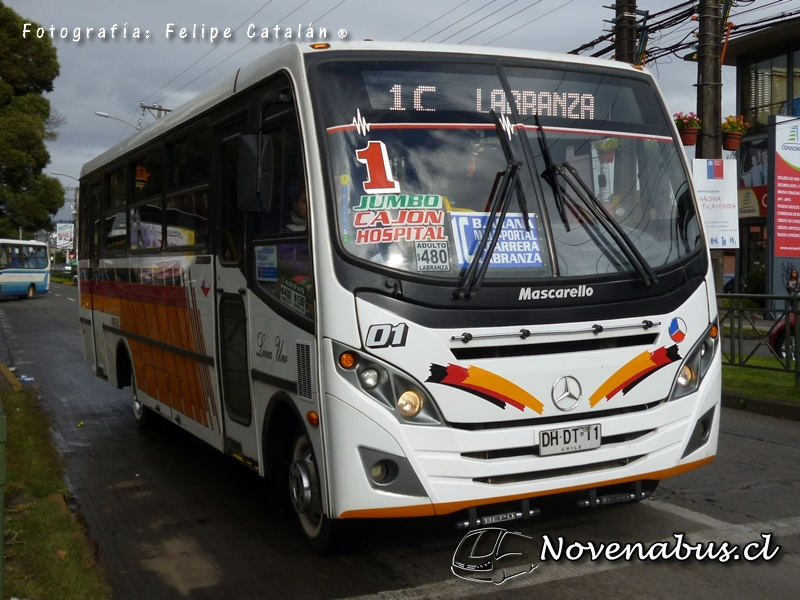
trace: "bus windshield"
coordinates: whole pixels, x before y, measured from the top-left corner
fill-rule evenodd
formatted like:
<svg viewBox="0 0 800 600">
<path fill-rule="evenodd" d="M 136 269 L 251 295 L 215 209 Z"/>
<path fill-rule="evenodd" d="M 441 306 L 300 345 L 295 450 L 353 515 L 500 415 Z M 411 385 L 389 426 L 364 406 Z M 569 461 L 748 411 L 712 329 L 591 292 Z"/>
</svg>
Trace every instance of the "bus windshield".
<svg viewBox="0 0 800 600">
<path fill-rule="evenodd" d="M 331 189 L 335 191 L 337 237 L 348 256 L 401 272 L 437 278 L 462 278 L 476 258 L 482 236 L 497 238 L 483 247 L 484 281 L 652 272 L 688 255 L 703 243 L 685 169 L 663 105 L 648 76 L 564 63 L 520 62 L 498 67 L 496 63 L 427 62 L 403 60 L 329 61 L 318 63 L 312 70 L 312 82 L 326 97 L 317 107 L 329 158 Z M 519 181 L 509 193 L 504 207 L 499 201 L 506 171 L 517 168 Z M 504 152 L 502 135 L 509 141 Z"/>
</svg>

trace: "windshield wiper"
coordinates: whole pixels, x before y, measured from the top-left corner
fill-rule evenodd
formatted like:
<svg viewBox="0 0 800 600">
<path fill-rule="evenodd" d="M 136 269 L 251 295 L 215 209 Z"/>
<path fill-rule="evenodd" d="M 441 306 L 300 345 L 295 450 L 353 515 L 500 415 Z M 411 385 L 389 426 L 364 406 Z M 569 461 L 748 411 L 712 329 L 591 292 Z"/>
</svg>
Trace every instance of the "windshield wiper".
<svg viewBox="0 0 800 600">
<path fill-rule="evenodd" d="M 655 272 L 643 256 L 633 241 L 615 219 L 610 214 L 583 179 L 577 170 L 568 163 L 557 164 L 553 161 L 546 138 L 546 135 L 536 115 L 537 128 L 547 170 L 541 175 L 553 187 L 559 212 L 568 232 L 570 230 L 567 221 L 563 191 L 558 181 L 559 176 L 571 188 L 614 241 L 637 273 L 647 286 L 657 283 L 658 278 Z M 577 186 L 565 173 L 565 169 L 578 182 Z"/>
<path fill-rule="evenodd" d="M 633 267 L 644 281 L 645 285 L 649 286 L 658 282 L 658 278 L 655 272 L 643 256 L 631 238 L 611 215 L 581 177 L 578 171 L 565 161 L 562 165 L 555 166 L 557 171 L 578 196 L 615 241 Z M 576 186 L 564 173 L 565 168 L 581 187 Z"/>
<path fill-rule="evenodd" d="M 554 191 L 557 209 L 567 232 L 571 231 L 566 213 L 565 202 L 563 191 L 558 181 L 558 175 L 557 168 L 552 158 L 544 130 L 541 125 L 539 120 L 539 116 L 535 114 L 535 119 L 539 140 L 546 166 L 544 171 L 541 176 L 550 184 Z"/>
<path fill-rule="evenodd" d="M 504 171 L 498 172 L 489 196 L 490 210 L 485 229 L 457 291 L 455 295 L 459 298 L 475 297 L 481 286 L 491 261 L 491 257 L 500 237 L 510 204 L 511 196 L 516 190 L 520 209 L 524 220 L 526 231 L 530 231 L 529 216 L 526 200 L 519 176 L 522 163 L 515 160 L 509 141 L 505 138 L 506 132 L 493 108 L 491 112 L 507 163 Z M 491 228 L 492 233 L 491 238 L 488 234 Z"/>
</svg>

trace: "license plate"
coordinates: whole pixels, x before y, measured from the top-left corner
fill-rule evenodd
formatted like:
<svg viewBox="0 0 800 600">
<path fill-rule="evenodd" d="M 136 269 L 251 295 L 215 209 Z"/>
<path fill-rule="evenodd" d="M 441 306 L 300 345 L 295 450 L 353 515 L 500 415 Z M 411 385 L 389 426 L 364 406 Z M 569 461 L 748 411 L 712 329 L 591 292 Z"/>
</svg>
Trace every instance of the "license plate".
<svg viewBox="0 0 800 600">
<path fill-rule="evenodd" d="M 539 442 L 540 456 L 544 456 L 567 453 L 599 448 L 601 444 L 601 430 L 600 423 L 541 431 L 539 435 Z"/>
</svg>

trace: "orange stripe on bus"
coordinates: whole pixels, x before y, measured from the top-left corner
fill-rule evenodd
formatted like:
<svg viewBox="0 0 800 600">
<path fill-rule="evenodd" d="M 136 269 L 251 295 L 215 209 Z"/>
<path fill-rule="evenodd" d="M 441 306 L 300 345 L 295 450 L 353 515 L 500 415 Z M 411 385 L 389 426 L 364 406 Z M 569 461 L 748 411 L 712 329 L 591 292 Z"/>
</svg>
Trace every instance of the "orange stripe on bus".
<svg viewBox="0 0 800 600">
<path fill-rule="evenodd" d="M 147 394 L 206 427 L 214 427 L 210 420 L 216 416 L 215 405 L 207 406 L 208 399 L 213 397 L 212 380 L 209 367 L 191 359 L 157 347 L 144 341 L 128 339 L 136 379 L 139 388 Z M 149 302 L 131 298 L 84 294 L 87 303 L 94 306 L 95 313 L 119 314 L 121 328 L 141 336 L 193 352 L 204 354 L 205 347 L 199 314 L 187 301 L 176 302 L 175 290 L 170 290 L 174 301 L 167 303 Z"/>
<path fill-rule="evenodd" d="M 362 518 L 395 518 L 425 516 L 440 516 L 449 514 L 474 507 L 570 492 L 599 487 L 633 482 L 639 480 L 658 480 L 681 474 L 705 465 L 714 460 L 715 456 L 711 456 L 703 459 L 660 471 L 606 481 L 544 491 L 492 498 L 424 505 L 347 511 L 341 515 L 339 519 Z"/>
</svg>

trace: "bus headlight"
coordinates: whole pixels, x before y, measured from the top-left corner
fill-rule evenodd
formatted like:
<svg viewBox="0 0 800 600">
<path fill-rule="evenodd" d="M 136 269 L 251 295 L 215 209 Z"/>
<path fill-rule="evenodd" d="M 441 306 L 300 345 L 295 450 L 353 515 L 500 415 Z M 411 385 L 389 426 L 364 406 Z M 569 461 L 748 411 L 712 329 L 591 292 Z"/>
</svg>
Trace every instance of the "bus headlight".
<svg viewBox="0 0 800 600">
<path fill-rule="evenodd" d="M 423 406 L 424 402 L 420 395 L 413 391 L 406 391 L 398 397 L 397 406 L 400 413 L 404 418 L 413 418 L 420 412 Z"/>
<path fill-rule="evenodd" d="M 334 342 L 333 347 L 338 373 L 352 385 L 360 389 L 386 408 L 401 422 L 419 425 L 440 425 L 445 422 L 435 403 L 423 386 L 407 374 L 376 358 Z"/>
<path fill-rule="evenodd" d="M 710 367 L 714 359 L 719 341 L 719 330 L 716 320 L 709 327 L 691 350 L 681 366 L 675 378 L 670 395 L 671 400 L 683 397 L 696 391 Z"/>
<path fill-rule="evenodd" d="M 687 388 L 693 385 L 696 381 L 696 374 L 693 368 L 689 365 L 683 365 L 677 377 L 676 381 L 679 386 L 683 388 Z"/>
<path fill-rule="evenodd" d="M 364 370 L 359 374 L 359 378 L 362 386 L 366 389 L 370 389 L 375 387 L 379 382 L 379 374 L 377 370 L 373 368 L 369 368 Z"/>
</svg>

